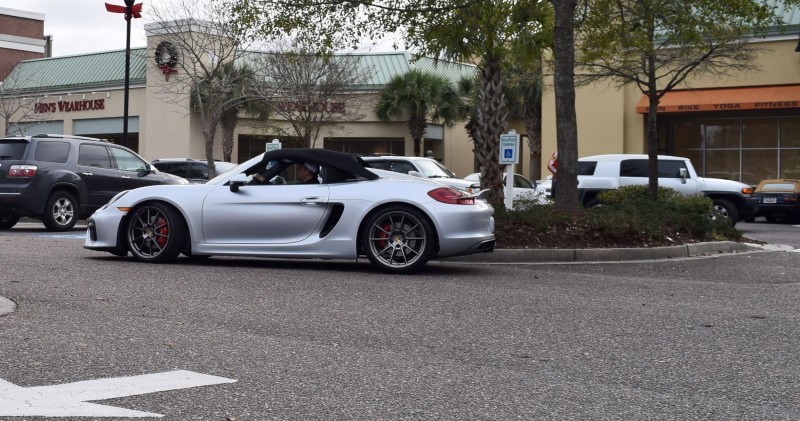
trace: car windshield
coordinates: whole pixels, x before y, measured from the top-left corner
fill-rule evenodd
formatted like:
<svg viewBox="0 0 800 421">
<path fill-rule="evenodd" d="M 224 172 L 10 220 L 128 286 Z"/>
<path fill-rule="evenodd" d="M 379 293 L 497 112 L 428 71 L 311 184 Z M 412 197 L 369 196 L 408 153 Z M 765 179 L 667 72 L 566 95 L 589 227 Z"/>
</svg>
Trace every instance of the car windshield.
<svg viewBox="0 0 800 421">
<path fill-rule="evenodd" d="M 514 187 L 521 188 L 529 189 L 533 189 L 534 187 L 532 183 L 524 177 L 520 175 L 515 175 L 514 178 Z"/>
<path fill-rule="evenodd" d="M 761 191 L 795 191 L 795 185 L 791 183 L 772 183 L 770 184 L 764 184 Z"/>
<path fill-rule="evenodd" d="M 418 167 L 425 177 L 430 178 L 458 178 L 455 174 L 442 165 L 436 161 L 432 160 L 420 160 L 415 162 Z"/>
<path fill-rule="evenodd" d="M 217 173 L 217 175 L 221 175 L 226 173 L 237 167 L 239 165 L 235 164 L 226 162 L 215 162 L 215 169 Z"/>
</svg>

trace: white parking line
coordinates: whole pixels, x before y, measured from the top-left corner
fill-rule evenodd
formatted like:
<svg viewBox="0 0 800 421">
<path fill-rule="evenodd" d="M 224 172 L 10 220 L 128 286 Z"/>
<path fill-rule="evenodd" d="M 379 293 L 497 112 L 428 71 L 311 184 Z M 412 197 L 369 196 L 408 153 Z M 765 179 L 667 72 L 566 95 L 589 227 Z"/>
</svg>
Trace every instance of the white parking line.
<svg viewBox="0 0 800 421">
<path fill-rule="evenodd" d="M 163 417 L 161 414 L 131 410 L 112 406 L 88 403 L 94 401 L 173 390 L 226 383 L 233 383 L 237 380 L 182 370 L 178 371 L 123 377 L 82 381 L 65 384 L 24 388 L 0 379 L 0 416 L 89 417 Z"/>
</svg>

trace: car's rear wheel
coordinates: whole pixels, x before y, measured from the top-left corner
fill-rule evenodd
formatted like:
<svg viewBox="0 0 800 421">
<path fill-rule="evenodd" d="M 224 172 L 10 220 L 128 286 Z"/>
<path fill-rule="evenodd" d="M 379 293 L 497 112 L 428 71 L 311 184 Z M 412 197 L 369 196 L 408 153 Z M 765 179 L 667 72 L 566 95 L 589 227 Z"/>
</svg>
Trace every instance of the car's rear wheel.
<svg viewBox="0 0 800 421">
<path fill-rule="evenodd" d="M 723 217 L 727 218 L 731 225 L 731 226 L 735 226 L 738 221 L 738 211 L 735 205 L 731 202 L 725 199 L 713 199 L 713 209 L 716 214 Z"/>
<path fill-rule="evenodd" d="M 374 214 L 368 219 L 365 230 L 362 234 L 361 244 L 371 263 L 386 272 L 397 273 L 411 272 L 420 268 L 429 260 L 433 251 L 435 242 L 433 230 L 429 221 L 419 211 L 403 206 L 399 206 L 384 209 Z"/>
<path fill-rule="evenodd" d="M 57 191 L 52 194 L 48 200 L 44 213 L 42 217 L 42 222 L 49 231 L 64 231 L 71 230 L 75 225 L 77 221 L 79 208 L 78 203 L 74 196 L 70 193 L 65 191 Z"/>
<path fill-rule="evenodd" d="M 127 221 L 127 232 L 126 239 L 129 249 L 136 259 L 146 262 L 166 262 L 173 261 L 180 253 L 185 243 L 186 233 L 185 225 L 180 214 L 169 206 L 159 203 L 150 203 L 136 208 Z"/>
<path fill-rule="evenodd" d="M 10 229 L 18 223 L 19 217 L 15 216 L 0 216 L 0 229 Z"/>
</svg>

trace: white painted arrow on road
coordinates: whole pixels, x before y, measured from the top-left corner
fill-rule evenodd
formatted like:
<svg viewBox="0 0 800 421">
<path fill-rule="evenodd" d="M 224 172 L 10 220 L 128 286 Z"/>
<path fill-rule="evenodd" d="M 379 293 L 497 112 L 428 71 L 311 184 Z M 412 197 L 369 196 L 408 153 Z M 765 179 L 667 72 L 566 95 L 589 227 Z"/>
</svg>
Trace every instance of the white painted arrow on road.
<svg viewBox="0 0 800 421">
<path fill-rule="evenodd" d="M 176 371 L 135 376 L 91 380 L 65 384 L 24 388 L 0 379 L 0 416 L 93 417 L 162 417 L 163 415 L 98 404 L 88 403 L 88 401 L 94 401 L 210 385 L 236 382 L 236 380 L 188 371 L 181 370 Z"/>
</svg>

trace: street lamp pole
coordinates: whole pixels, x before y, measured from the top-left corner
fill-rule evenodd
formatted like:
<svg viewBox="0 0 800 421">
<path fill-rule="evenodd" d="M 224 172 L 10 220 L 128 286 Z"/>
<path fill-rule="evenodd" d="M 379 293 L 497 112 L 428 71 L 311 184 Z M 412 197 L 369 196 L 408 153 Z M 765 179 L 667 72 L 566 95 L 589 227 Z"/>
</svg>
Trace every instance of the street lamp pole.
<svg viewBox="0 0 800 421">
<path fill-rule="evenodd" d="M 130 46 L 131 18 L 134 0 L 124 0 L 126 7 L 126 12 L 125 16 L 126 22 L 126 40 L 125 63 L 124 102 L 123 133 L 123 145 L 129 148 L 128 138 L 129 126 L 128 122 L 129 116 L 129 96 L 130 74 Z"/>
<path fill-rule="evenodd" d="M 141 13 L 142 3 L 133 4 L 135 0 L 124 0 L 125 7 L 105 3 L 106 10 L 113 13 L 124 13 L 126 24 L 126 39 L 125 62 L 124 106 L 123 125 L 123 133 L 122 144 L 129 147 L 128 140 L 128 135 L 129 127 L 128 123 L 129 115 L 129 96 L 130 74 L 130 44 L 131 18 L 141 18 Z"/>
</svg>

